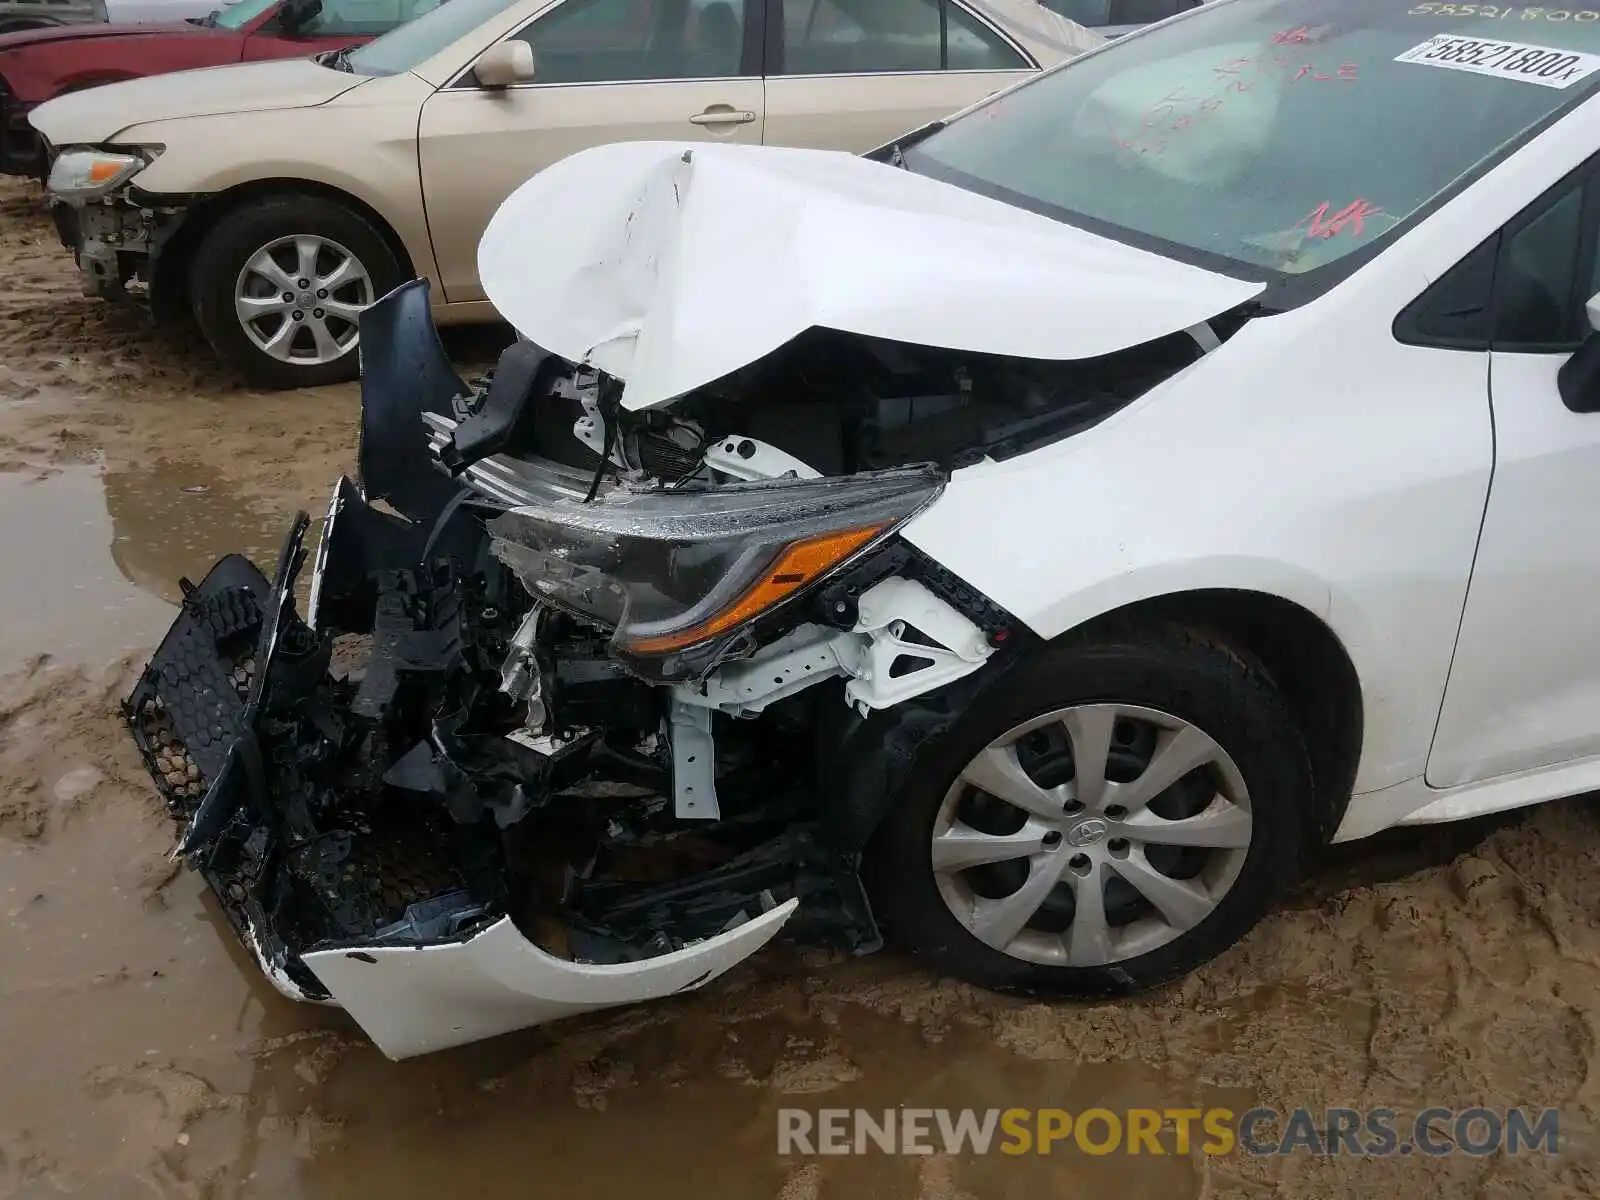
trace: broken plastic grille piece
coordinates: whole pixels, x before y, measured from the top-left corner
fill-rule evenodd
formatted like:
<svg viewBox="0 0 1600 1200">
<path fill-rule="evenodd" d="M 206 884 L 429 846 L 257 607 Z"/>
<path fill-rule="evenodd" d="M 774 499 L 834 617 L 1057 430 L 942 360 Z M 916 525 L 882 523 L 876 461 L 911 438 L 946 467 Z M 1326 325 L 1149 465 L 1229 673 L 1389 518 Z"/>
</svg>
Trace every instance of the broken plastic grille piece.
<svg viewBox="0 0 1600 1200">
<path fill-rule="evenodd" d="M 255 661 L 253 653 L 236 665 L 231 673 L 231 679 L 241 698 L 245 697 L 248 693 L 251 681 L 255 673 Z"/>
<path fill-rule="evenodd" d="M 390 803 L 377 815 L 344 805 L 329 815 L 329 825 L 352 831 L 348 853 L 339 865 L 344 893 L 362 896 L 363 920 L 378 926 L 401 918 L 410 905 L 463 888 L 466 881 L 444 856 L 436 853 L 441 831 L 404 805 Z"/>
<path fill-rule="evenodd" d="M 148 748 L 145 752 L 147 767 L 155 778 L 169 809 L 180 815 L 188 812 L 204 794 L 207 784 L 199 767 L 174 730 L 170 716 L 160 698 L 153 698 L 138 712 L 138 719 Z"/>
</svg>

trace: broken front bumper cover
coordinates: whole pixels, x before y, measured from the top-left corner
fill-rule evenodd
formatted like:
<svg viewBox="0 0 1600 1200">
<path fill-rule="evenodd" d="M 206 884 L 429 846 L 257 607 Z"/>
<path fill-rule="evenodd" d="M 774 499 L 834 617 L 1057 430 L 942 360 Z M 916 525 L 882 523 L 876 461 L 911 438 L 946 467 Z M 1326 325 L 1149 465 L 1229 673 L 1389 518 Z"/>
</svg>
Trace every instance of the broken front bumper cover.
<svg viewBox="0 0 1600 1200">
<path fill-rule="evenodd" d="M 794 913 L 799 901 L 793 899 L 717 937 L 644 961 L 609 964 L 580 963 L 557 958 L 528 941 L 506 917 L 461 938 L 414 947 L 376 946 L 361 950 L 335 948 L 307 953 L 304 961 L 387 1056 L 398 1060 L 569 1016 L 689 992 L 715 979 L 764 946 Z"/>
<path fill-rule="evenodd" d="M 293 528 L 272 584 L 242 557 L 224 558 L 197 587 L 186 584 L 182 610 L 124 707 L 135 741 L 165 800 L 185 830 L 175 853 L 194 857 L 237 933 L 273 984 L 289 998 L 337 1004 L 349 1011 L 384 1052 L 395 1059 L 436 1050 L 569 1015 L 671 995 L 709 982 L 766 944 L 792 916 L 799 902 L 792 897 L 709 938 L 629 962 L 561 959 L 528 939 L 501 906 L 484 899 L 497 888 L 473 877 L 472 855 L 439 851 L 464 831 L 439 813 L 387 804 L 366 807 L 360 794 L 323 795 L 318 753 L 331 762 L 350 730 L 337 728 L 334 707 L 319 697 L 329 660 L 328 644 L 296 616 L 292 592 L 308 522 L 302 513 Z M 360 500 L 346 481 L 335 497 L 335 514 L 348 518 Z M 325 530 L 321 554 L 340 554 L 339 521 Z M 301 721 L 320 723 L 324 745 L 308 747 Z M 372 930 L 364 939 L 346 936 L 359 927 Z"/>
<path fill-rule="evenodd" d="M 175 853 L 202 871 L 240 938 L 284 995 L 346 1007 L 387 1054 L 403 1057 L 590 1010 L 672 995 L 712 980 L 783 931 L 799 939 L 866 954 L 882 944 L 856 870 L 900 761 L 878 715 L 976 672 L 1014 630 L 1012 618 L 893 535 L 939 486 L 931 468 L 898 468 L 829 479 L 733 476 L 658 487 L 631 477 L 594 501 L 601 476 L 545 454 L 575 428 L 528 432 L 527 411 L 547 407 L 539 351 L 507 351 L 488 390 L 471 390 L 450 369 L 428 315 L 425 283 L 402 286 L 363 314 L 362 484 L 338 481 L 316 549 L 304 619 L 295 601 L 311 522 L 298 514 L 271 579 L 238 555 L 221 560 L 199 585 L 184 581 L 182 610 L 124 706 L 135 742 L 182 832 Z"/>
</svg>

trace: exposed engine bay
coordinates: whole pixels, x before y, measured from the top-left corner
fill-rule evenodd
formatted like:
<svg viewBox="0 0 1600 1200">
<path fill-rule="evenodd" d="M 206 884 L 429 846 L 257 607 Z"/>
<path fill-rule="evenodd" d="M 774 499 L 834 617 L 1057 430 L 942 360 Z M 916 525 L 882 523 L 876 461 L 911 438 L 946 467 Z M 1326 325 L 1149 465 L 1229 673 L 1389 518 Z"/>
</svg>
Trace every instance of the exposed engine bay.
<svg viewBox="0 0 1600 1200">
<path fill-rule="evenodd" d="M 619 442 L 606 452 L 616 467 L 671 486 L 695 476 L 711 481 L 848 475 L 926 462 L 951 471 L 983 460 L 1008 458 L 1087 427 L 1201 355 L 1194 336 L 1182 332 L 1146 345 L 1087 361 L 1045 362 L 917 346 L 814 328 L 777 352 L 665 409 L 624 415 Z M 524 434 L 559 461 L 592 471 L 603 450 L 600 386 L 593 371 L 561 380 Z M 561 438 L 578 422 L 579 442 Z M 524 342 L 512 354 L 539 354 Z"/>
<path fill-rule="evenodd" d="M 185 581 L 182 611 L 125 706 L 134 738 L 182 833 L 175 853 L 201 869 L 243 941 L 285 995 L 345 1006 L 390 1057 L 405 1057 L 566 1015 L 700 987 L 779 933 L 864 954 L 882 943 L 858 869 L 904 743 L 938 735 L 940 692 L 1019 652 L 1032 635 L 1001 608 L 896 535 L 964 465 L 1018 454 L 1088 427 L 1204 354 L 1204 337 L 1186 332 L 1090 361 L 1038 362 L 920 347 L 818 329 L 667 407 L 625 412 L 618 381 L 519 341 L 472 387 L 453 373 L 429 320 L 425 282 L 402 286 L 362 315 L 363 407 L 360 482 L 338 481 L 313 558 L 306 515 L 295 520 L 271 579 L 238 555 L 222 560 L 198 585 Z"/>
</svg>

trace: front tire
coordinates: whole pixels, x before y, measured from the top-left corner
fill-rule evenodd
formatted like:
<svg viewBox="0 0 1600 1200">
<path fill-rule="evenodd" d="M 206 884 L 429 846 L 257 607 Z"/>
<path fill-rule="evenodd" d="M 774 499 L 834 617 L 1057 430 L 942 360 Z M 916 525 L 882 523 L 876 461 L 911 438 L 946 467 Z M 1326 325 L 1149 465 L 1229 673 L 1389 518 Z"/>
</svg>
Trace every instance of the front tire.
<svg viewBox="0 0 1600 1200">
<path fill-rule="evenodd" d="M 359 375 L 358 312 L 403 282 L 403 270 L 393 250 L 368 220 L 338 202 L 317 197 L 285 195 L 266 198 L 226 214 L 206 233 L 195 254 L 190 277 L 190 298 L 199 327 L 218 355 L 239 369 L 252 384 L 276 390 L 350 381 Z"/>
<path fill-rule="evenodd" d="M 1091 997 L 1132 993 L 1181 976 L 1235 944 L 1262 918 L 1294 878 L 1312 807 L 1312 776 L 1303 736 L 1264 669 L 1220 643 L 1178 625 L 1137 625 L 1053 643 L 991 688 L 978 691 L 945 735 L 921 747 L 871 843 L 865 866 L 869 893 L 887 934 L 943 973 L 993 989 L 1032 995 Z"/>
</svg>

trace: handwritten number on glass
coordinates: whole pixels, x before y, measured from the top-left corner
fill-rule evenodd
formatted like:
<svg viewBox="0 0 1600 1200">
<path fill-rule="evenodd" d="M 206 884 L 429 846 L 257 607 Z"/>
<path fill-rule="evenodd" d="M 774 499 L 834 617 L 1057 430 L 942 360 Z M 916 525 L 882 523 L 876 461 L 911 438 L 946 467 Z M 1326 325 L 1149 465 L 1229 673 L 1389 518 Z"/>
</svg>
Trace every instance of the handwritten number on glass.
<svg viewBox="0 0 1600 1200">
<path fill-rule="evenodd" d="M 1365 231 L 1365 219 L 1381 214 L 1383 209 L 1370 203 L 1363 198 L 1358 198 L 1337 211 L 1331 211 L 1331 202 L 1325 201 L 1299 222 L 1293 228 L 1305 227 L 1307 237 L 1322 239 L 1334 237 L 1349 228 L 1354 236 L 1359 236 Z"/>
<path fill-rule="evenodd" d="M 1360 80 L 1358 63 L 1343 63 L 1334 71 L 1324 71 L 1286 52 L 1277 52 L 1269 58 L 1259 55 L 1237 58 L 1211 70 L 1219 76 L 1220 90 L 1196 101 L 1180 87 L 1149 106 L 1140 115 L 1138 128 L 1130 137 L 1115 131 L 1111 134 L 1114 145 L 1144 154 L 1162 154 L 1169 144 L 1168 134 L 1181 134 L 1206 120 L 1221 107 L 1229 95 L 1241 94 L 1254 88 L 1262 77 L 1277 72 L 1293 72 L 1288 81 L 1292 83 L 1305 79 L 1317 82 L 1354 82 Z M 1274 45 L 1291 45 L 1301 40 L 1304 28 L 1284 31 L 1273 36 Z"/>
</svg>

